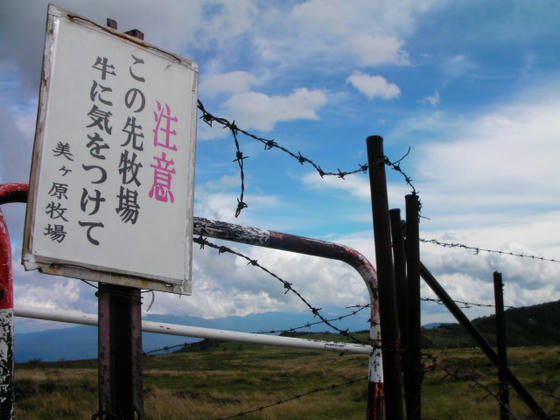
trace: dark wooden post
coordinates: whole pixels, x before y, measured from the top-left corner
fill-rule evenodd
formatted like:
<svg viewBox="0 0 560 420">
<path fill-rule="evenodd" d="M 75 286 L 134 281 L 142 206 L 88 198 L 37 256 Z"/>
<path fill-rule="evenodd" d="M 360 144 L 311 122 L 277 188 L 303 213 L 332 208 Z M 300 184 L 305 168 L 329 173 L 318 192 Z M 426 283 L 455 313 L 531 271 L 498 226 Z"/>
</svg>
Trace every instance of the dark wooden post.
<svg viewBox="0 0 560 420">
<path fill-rule="evenodd" d="M 407 344 L 407 294 L 406 263 L 406 259 L 402 227 L 402 222 L 399 208 L 390 210 L 391 234 L 393 245 L 393 251 L 395 272 L 397 303 L 397 309 L 399 324 L 401 346 L 406 352 Z M 406 378 L 406 371 L 403 376 Z"/>
<path fill-rule="evenodd" d="M 395 279 L 392 255 L 385 166 L 385 158 L 383 150 L 383 138 L 379 136 L 369 136 L 367 142 L 370 186 L 371 192 L 374 233 L 375 250 L 378 278 L 383 364 L 385 394 L 386 420 L 399 420 L 403 419 L 402 402 L 399 327 L 396 306 L 395 289 Z"/>
<path fill-rule="evenodd" d="M 110 419 L 140 420 L 144 418 L 142 364 L 141 296 L 140 289 L 101 283 L 98 290 L 98 375 L 99 397 L 99 418 Z M 143 34 L 137 30 L 132 30 L 129 34 L 143 40 Z M 117 22 L 109 18 L 106 25 L 117 30 Z"/>
<path fill-rule="evenodd" d="M 503 297 L 503 289 L 502 274 L 494 271 L 493 275 L 495 302 L 496 328 L 496 335 L 498 359 L 499 385 L 500 419 L 503 420 L 510 420 L 509 397 L 509 391 L 507 377 L 507 366 L 508 368 L 507 355 L 506 331 Z"/>
<path fill-rule="evenodd" d="M 461 325 L 463 325 L 492 363 L 497 367 L 498 365 L 498 356 L 492 347 L 466 316 L 438 282 L 428 269 L 420 262 L 420 273 L 422 277 L 437 296 L 453 315 Z M 507 380 L 511 386 L 516 391 L 518 395 L 539 419 L 545 420 L 549 418 L 542 408 L 518 379 L 509 368 L 505 367 L 505 371 L 507 376 Z"/>
<path fill-rule="evenodd" d="M 405 197 L 406 203 L 406 239 L 405 243 L 407 263 L 407 295 L 408 323 L 406 358 L 406 365 L 407 375 L 409 380 L 405 382 L 407 420 L 421 420 L 421 384 L 423 377 L 423 371 L 421 361 L 421 316 L 420 293 L 420 276 L 419 265 L 420 261 L 419 246 L 419 219 L 420 205 L 418 195 L 410 194 Z"/>
</svg>

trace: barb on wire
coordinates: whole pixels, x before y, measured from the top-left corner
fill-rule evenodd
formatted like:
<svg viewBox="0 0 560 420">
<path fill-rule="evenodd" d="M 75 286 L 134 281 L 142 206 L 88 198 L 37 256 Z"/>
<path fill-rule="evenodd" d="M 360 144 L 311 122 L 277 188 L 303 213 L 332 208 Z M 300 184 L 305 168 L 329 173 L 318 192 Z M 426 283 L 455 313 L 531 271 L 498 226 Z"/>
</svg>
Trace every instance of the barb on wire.
<svg viewBox="0 0 560 420">
<path fill-rule="evenodd" d="M 478 303 L 464 301 L 456 300 L 452 300 L 459 306 L 464 309 L 468 309 L 474 307 L 481 307 L 494 308 L 495 306 L 494 304 L 490 304 Z M 419 299 L 422 301 L 435 303 L 443 305 L 444 303 L 440 299 L 423 297 L 425 298 L 423 298 Z M 504 306 L 504 308 L 511 309 L 516 308 L 513 306 Z"/>
<path fill-rule="evenodd" d="M 206 110 L 202 102 L 198 99 L 198 108 L 202 114 L 200 118 L 211 127 L 216 123 L 231 131 L 234 140 L 236 151 L 236 159 L 233 161 L 238 163 L 240 171 L 241 185 L 241 190 L 235 215 L 235 218 L 239 216 L 242 210 L 248 207 L 244 200 L 245 187 L 244 160 L 248 158 L 241 151 L 238 139 L 238 134 L 240 133 L 264 145 L 264 150 L 278 149 L 296 160 L 303 165 L 307 163 L 313 167 L 322 178 L 325 176 L 335 176 L 342 179 L 346 176 L 354 174 L 367 172 L 369 169 L 369 164 L 360 164 L 357 169 L 346 171 L 342 171 L 339 169 L 335 172 L 324 171 L 320 166 L 312 160 L 302 155 L 299 151 L 296 153 L 284 147 L 274 140 L 261 137 L 251 133 L 237 126 L 235 121 L 231 122 L 227 119 L 222 117 L 217 117 Z M 405 181 L 411 189 L 413 194 L 417 196 L 417 191 L 412 182 L 412 178 L 405 173 L 399 165 L 410 153 L 410 147 L 405 155 L 393 162 L 384 156 L 384 163 L 392 169 L 403 176 Z"/>
<path fill-rule="evenodd" d="M 539 256 L 521 253 L 517 253 L 508 251 L 489 249 L 485 248 L 466 245 L 461 243 L 449 242 L 445 242 L 434 239 L 426 239 L 420 238 L 420 242 L 428 243 L 443 247 L 450 248 L 460 248 L 473 251 L 476 256 L 481 252 L 494 253 L 496 254 L 512 256 L 537 260 L 553 262 L 560 263 L 560 259 L 547 258 Z"/>
<path fill-rule="evenodd" d="M 220 418 L 219 420 L 225 420 L 243 416 L 270 408 L 276 406 L 284 404 L 288 402 L 302 398 L 306 396 L 321 392 L 327 391 L 350 385 L 367 380 L 367 377 L 363 377 L 348 381 L 343 383 L 331 385 L 314 389 L 304 393 L 295 395 L 291 397 L 280 400 L 270 404 L 266 405 L 250 410 L 242 412 L 232 415 L 225 417 Z"/>
<path fill-rule="evenodd" d="M 325 323 L 322 321 L 317 321 L 315 322 L 309 322 L 304 325 L 287 329 L 281 330 L 276 330 L 260 331 L 257 333 L 268 334 L 276 334 L 278 333 L 283 334 L 295 332 L 302 329 Z M 365 304 L 363 305 L 356 305 L 346 308 L 358 308 L 350 313 L 333 318 L 328 319 L 329 322 L 334 322 L 339 321 L 346 318 L 354 316 L 363 310 L 370 307 L 372 304 Z"/>
<path fill-rule="evenodd" d="M 313 307 L 297 290 L 293 288 L 291 283 L 281 278 L 277 275 L 266 268 L 259 264 L 257 260 L 252 259 L 245 255 L 228 247 L 215 244 L 209 241 L 201 235 L 199 238 L 193 238 L 193 241 L 201 245 L 201 249 L 207 246 L 218 250 L 219 254 L 226 253 L 232 254 L 247 260 L 249 265 L 252 265 L 262 270 L 280 282 L 281 282 L 285 289 L 285 294 L 291 292 L 297 296 L 311 311 L 313 315 L 317 317 L 325 324 L 342 335 L 353 340 L 354 342 L 364 344 L 364 342 L 355 337 L 348 332 L 348 330 L 343 330 L 335 326 L 320 313 L 322 308 Z"/>
<path fill-rule="evenodd" d="M 149 351 L 143 352 L 144 356 L 156 353 L 163 351 L 169 351 L 178 348 L 183 348 L 187 347 L 189 343 L 185 342 L 180 344 L 168 346 L 161 347 L 156 349 L 153 349 Z"/>
</svg>

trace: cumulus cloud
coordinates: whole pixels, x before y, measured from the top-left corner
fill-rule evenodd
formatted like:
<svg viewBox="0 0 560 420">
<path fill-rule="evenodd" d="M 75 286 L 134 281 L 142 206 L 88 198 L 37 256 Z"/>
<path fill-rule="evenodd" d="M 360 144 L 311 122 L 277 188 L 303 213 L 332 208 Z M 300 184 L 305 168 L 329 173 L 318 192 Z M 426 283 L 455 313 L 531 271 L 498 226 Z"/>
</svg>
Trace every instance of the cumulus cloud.
<svg viewBox="0 0 560 420">
<path fill-rule="evenodd" d="M 255 92 L 247 92 L 234 95 L 224 103 L 224 108 L 228 114 L 234 116 L 235 120 L 244 127 L 262 130 L 272 130 L 277 122 L 304 119 L 308 119 L 315 120 L 319 119 L 318 110 L 327 103 L 327 94 L 322 90 L 310 90 L 306 88 L 300 88 L 286 96 L 277 95 L 269 96 L 263 93 Z"/>
<path fill-rule="evenodd" d="M 557 116 L 560 112 L 560 100 L 552 99 L 547 101 L 535 102 L 522 101 L 498 107 L 455 127 L 454 136 L 445 141 L 431 142 L 418 148 L 419 153 L 417 178 L 427 185 L 428 189 L 424 188 L 431 200 L 443 209 L 449 207 L 444 203 L 453 201 L 455 206 L 464 206 L 464 213 L 508 206 L 508 210 L 527 208 L 531 206 L 557 206 L 560 191 L 556 181 L 557 166 L 556 159 L 560 152 L 557 133 L 560 127 Z"/>
<path fill-rule="evenodd" d="M 440 101 L 440 95 L 438 90 L 435 90 L 434 94 L 432 95 L 427 96 L 421 99 L 420 102 L 424 104 L 430 104 L 431 106 L 435 106 L 439 105 Z"/>
<path fill-rule="evenodd" d="M 476 63 L 469 57 L 463 54 L 458 54 L 451 57 L 445 61 L 444 65 L 444 69 L 447 74 L 452 77 L 459 77 L 470 73 L 474 71 L 477 67 Z"/>
<path fill-rule="evenodd" d="M 255 44 L 261 59 L 277 62 L 290 66 L 300 66 L 302 62 L 309 61 L 316 63 L 335 63 L 338 68 L 345 65 L 365 67 L 370 67 L 384 64 L 405 65 L 409 63 L 408 53 L 404 47 L 404 38 L 413 31 L 419 16 L 438 7 L 441 2 L 416 2 L 407 0 L 374 2 L 365 0 L 356 0 L 341 2 L 330 0 L 309 0 L 296 5 L 286 14 L 276 9 L 270 11 L 261 22 L 257 30 L 260 36 Z M 277 29 L 273 24 L 279 20 L 283 22 L 282 30 Z M 290 54 L 285 54 L 288 49 Z"/>
<path fill-rule="evenodd" d="M 250 87 L 258 84 L 258 79 L 253 75 L 244 71 L 233 71 L 233 72 L 214 74 L 203 78 L 199 86 L 199 92 L 204 95 L 213 96 L 222 93 L 236 93 L 248 91 Z"/>
<path fill-rule="evenodd" d="M 60 0 L 57 5 L 88 18 L 103 25 L 109 16 L 118 22 L 120 30 L 125 31 L 136 28 L 144 32 L 146 41 L 175 52 L 179 52 L 194 42 L 196 31 L 206 23 L 202 18 L 202 3 L 198 0 L 192 0 L 188 2 L 178 2 L 171 0 L 161 0 L 155 8 L 153 2 L 146 0 L 132 2 L 115 2 L 108 0 L 101 0 L 94 3 L 68 0 Z M 0 17 L 0 37 L 11 41 L 0 44 L 0 57 L 2 57 L 2 66 L 16 65 L 18 70 L 16 74 L 25 94 L 30 98 L 37 94 L 39 82 L 48 0 L 22 0 L 6 4 Z"/>
<path fill-rule="evenodd" d="M 371 99 L 378 97 L 385 99 L 392 99 L 398 97 L 401 92 L 400 88 L 394 83 L 390 83 L 383 77 L 379 75 L 372 75 L 356 72 L 347 78 L 347 82 L 351 84 L 359 91 Z"/>
<path fill-rule="evenodd" d="M 365 66 L 374 66 L 382 64 L 388 64 L 405 65 L 409 63 L 408 53 L 400 47 L 405 43 L 393 36 L 377 36 L 361 35 L 348 41 L 350 48 L 356 56 L 358 64 Z"/>
<path fill-rule="evenodd" d="M 216 250 L 207 247 L 202 250 L 196 248 L 194 256 L 193 283 L 193 294 L 189 297 L 180 297 L 159 293 L 151 311 L 155 313 L 183 313 L 211 318 L 235 315 L 242 316 L 252 313 L 272 311 L 308 311 L 305 305 L 294 293 L 288 293 L 281 282 L 263 271 L 247 263 L 245 259 L 226 253 L 219 254 Z M 288 282 L 314 306 L 334 304 L 341 306 L 348 306 L 369 301 L 367 290 L 363 281 L 353 268 L 343 263 L 299 254 L 256 247 L 244 247 L 240 245 L 210 239 L 211 242 L 218 243 L 240 251 L 264 267 Z"/>
</svg>

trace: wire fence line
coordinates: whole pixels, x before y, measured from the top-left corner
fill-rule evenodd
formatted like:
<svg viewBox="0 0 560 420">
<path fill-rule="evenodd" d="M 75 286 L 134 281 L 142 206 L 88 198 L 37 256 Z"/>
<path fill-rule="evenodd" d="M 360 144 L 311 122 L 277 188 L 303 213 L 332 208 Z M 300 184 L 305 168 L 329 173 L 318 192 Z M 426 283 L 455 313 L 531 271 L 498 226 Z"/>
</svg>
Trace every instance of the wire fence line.
<svg viewBox="0 0 560 420">
<path fill-rule="evenodd" d="M 298 331 L 305 328 L 309 328 L 313 326 L 325 323 L 321 320 L 320 321 L 310 322 L 300 326 L 279 330 L 256 331 L 257 334 L 274 334 L 287 335 Z M 371 307 L 371 304 L 364 304 L 360 305 L 354 305 L 346 308 L 357 308 L 357 309 L 347 314 L 327 319 L 330 322 L 336 322 L 356 315 L 360 312 Z M 148 355 L 164 351 L 170 351 L 176 349 L 190 347 L 192 343 L 188 342 L 184 342 L 174 345 L 165 346 L 144 352 L 144 355 Z M 303 331 L 307 333 L 312 331 Z"/>
<path fill-rule="evenodd" d="M 262 334 L 282 334 L 287 335 L 308 328 L 326 323 L 322 320 L 310 322 L 296 327 L 291 327 L 283 329 L 254 331 L 255 333 Z M 371 307 L 371 304 L 358 304 L 356 305 L 348 306 L 347 309 L 355 308 L 354 310 L 346 314 L 326 319 L 329 322 L 336 322 L 356 315 L 366 309 Z M 192 343 L 188 342 L 184 342 L 174 345 L 164 346 L 144 352 L 144 355 L 148 355 L 164 351 L 169 351 L 181 348 L 188 348 Z M 494 308 L 495 304 L 490 304 L 456 300 L 453 301 L 460 307 L 464 309 L 475 307 Z M 443 305 L 445 304 L 439 299 L 424 297 L 421 301 Z M 506 308 L 511 309 L 516 308 L 513 306 L 503 306 Z M 304 331 L 301 333 L 312 333 L 312 331 Z M 371 322 L 370 318 L 367 322 Z"/>
<path fill-rule="evenodd" d="M 506 251 L 473 246 L 468 245 L 460 243 L 452 242 L 445 242 L 434 239 L 426 239 L 420 238 L 421 242 L 435 245 L 447 248 L 459 248 L 474 251 L 475 255 L 479 255 L 481 252 L 492 253 L 523 258 L 560 263 L 560 259 L 548 258 L 529 254 Z"/>
<path fill-rule="evenodd" d="M 441 370 L 445 375 L 439 380 L 442 382 L 448 378 L 458 381 L 468 381 L 485 392 L 486 396 L 490 396 L 496 400 L 500 406 L 506 410 L 512 419 L 517 420 L 521 420 L 511 410 L 510 406 L 503 403 L 500 398 L 499 393 L 492 390 L 491 387 L 479 381 L 480 373 L 476 371 L 472 359 L 468 359 L 459 365 L 452 366 L 438 361 L 437 357 L 431 354 L 424 354 L 424 356 L 432 361 L 432 363 L 429 367 L 429 371 L 434 371 Z"/>
<path fill-rule="evenodd" d="M 291 283 L 283 279 L 258 263 L 258 261 L 228 247 L 215 244 L 209 241 L 201 235 L 199 238 L 193 238 L 193 242 L 199 243 L 202 249 L 206 246 L 217 249 L 219 254 L 228 253 L 235 255 L 248 261 L 248 265 L 251 265 L 265 272 L 282 284 L 285 290 L 285 294 L 290 292 L 297 296 L 307 307 L 312 312 L 314 316 L 320 319 L 322 323 L 328 326 L 342 335 L 349 338 L 353 341 L 360 344 L 368 344 L 352 335 L 348 330 L 342 330 L 336 326 L 321 314 L 322 308 L 312 306 L 308 300 L 304 297 L 295 289 L 293 287 Z"/>
<path fill-rule="evenodd" d="M 367 381 L 368 377 L 366 376 L 348 381 L 343 383 L 335 384 L 323 387 L 316 388 L 306 392 L 287 398 L 276 401 L 276 402 L 261 406 L 257 408 L 237 413 L 233 415 L 228 416 L 219 418 L 219 420 L 226 420 L 239 417 L 245 416 L 245 415 L 265 410 L 266 409 L 280 405 L 320 392 L 324 392 L 351 385 L 357 383 Z"/>
<path fill-rule="evenodd" d="M 235 146 L 236 152 L 233 162 L 237 162 L 240 172 L 241 191 L 237 203 L 237 207 L 235 213 L 235 217 L 239 216 L 242 210 L 248 207 L 247 203 L 244 201 L 245 193 L 245 184 L 244 161 L 249 158 L 241 150 L 238 137 L 240 133 L 264 145 L 265 150 L 278 149 L 296 160 L 301 164 L 310 164 L 322 178 L 326 176 L 336 176 L 342 179 L 349 175 L 368 172 L 370 164 L 359 164 L 357 169 L 346 171 L 337 170 L 336 172 L 323 170 L 319 164 L 297 152 L 292 151 L 281 145 L 275 140 L 258 136 L 237 126 L 235 121 L 230 121 L 223 117 L 218 117 L 207 111 L 202 102 L 198 99 L 198 109 L 202 112 L 200 119 L 210 126 L 216 123 L 231 131 Z M 420 238 L 421 243 L 422 242 L 449 248 L 461 248 L 474 251 L 477 255 L 481 252 L 493 253 L 530 259 L 560 263 L 560 259 L 550 258 L 535 255 L 492 249 L 452 242 L 446 242 L 433 239 L 426 239 Z M 403 170 L 400 164 L 410 154 L 410 147 L 405 154 L 400 158 L 394 162 L 384 155 L 383 163 L 400 174 L 406 183 L 410 188 L 412 194 L 418 196 L 417 190 L 413 183 L 413 179 Z"/>
<path fill-rule="evenodd" d="M 240 172 L 241 191 L 237 200 L 237 207 L 235 211 L 235 217 L 239 216 L 242 210 L 248 207 L 247 203 L 244 201 L 245 189 L 244 161 L 249 158 L 241 150 L 239 142 L 238 135 L 242 134 L 264 145 L 264 150 L 269 150 L 276 149 L 281 151 L 296 160 L 302 165 L 307 164 L 311 165 L 322 178 L 326 176 L 335 176 L 342 179 L 349 175 L 368 172 L 370 164 L 360 164 L 357 169 L 347 171 L 343 171 L 338 168 L 336 172 L 323 170 L 319 164 L 297 152 L 292 151 L 281 145 L 275 140 L 258 136 L 250 132 L 239 127 L 236 123 L 225 118 L 216 116 L 207 111 L 202 102 L 198 99 L 198 108 L 202 114 L 200 119 L 211 127 L 215 123 L 231 131 L 236 150 L 234 162 L 238 164 Z M 418 195 L 412 179 L 400 166 L 401 162 L 407 157 L 410 152 L 410 147 L 405 155 L 393 162 L 386 156 L 384 156 L 382 162 L 402 176 L 414 195 Z"/>
<path fill-rule="evenodd" d="M 458 300 L 453 300 L 460 308 L 464 309 L 468 309 L 474 307 L 494 308 L 495 304 L 478 303 Z M 445 303 L 439 299 L 425 297 L 420 299 L 421 301 L 435 303 L 442 305 Z M 512 309 L 516 307 L 510 306 L 505 305 L 504 308 Z"/>
<path fill-rule="evenodd" d="M 289 329 L 278 330 L 258 331 L 258 333 L 267 334 L 275 334 L 279 333 L 282 334 L 286 334 L 293 333 L 305 328 L 309 328 L 313 326 L 323 324 L 323 321 L 317 321 L 315 322 L 309 322 L 301 326 L 288 328 Z M 363 310 L 371 307 L 371 304 L 365 304 L 361 305 L 355 305 L 351 307 L 359 308 L 350 313 L 336 317 L 328 319 L 329 322 L 334 322 L 342 320 L 356 315 Z M 377 323 L 373 323 L 373 325 L 378 325 Z M 371 323 L 371 319 L 367 321 Z"/>
</svg>

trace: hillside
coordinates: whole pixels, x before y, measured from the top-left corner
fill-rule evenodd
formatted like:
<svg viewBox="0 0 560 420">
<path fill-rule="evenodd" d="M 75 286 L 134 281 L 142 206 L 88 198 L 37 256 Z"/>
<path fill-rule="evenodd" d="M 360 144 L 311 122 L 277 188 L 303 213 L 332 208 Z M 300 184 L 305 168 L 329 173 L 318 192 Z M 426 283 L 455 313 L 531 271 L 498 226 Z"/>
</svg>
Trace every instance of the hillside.
<svg viewBox="0 0 560 420">
<path fill-rule="evenodd" d="M 551 345 L 560 345 L 560 301 L 556 301 L 527 307 L 509 309 L 505 311 L 506 325 L 506 338 L 508 346 Z M 422 328 L 423 348 L 443 348 L 468 347 L 477 345 L 460 324 L 445 324 L 434 328 Z M 472 320 L 475 326 L 492 345 L 496 344 L 495 315 Z"/>
<path fill-rule="evenodd" d="M 367 388 L 368 356 L 266 346 L 254 344 L 208 342 L 194 351 L 144 357 L 143 365 L 145 419 L 178 420 L 217 420 L 243 413 L 246 419 L 359 420 L 365 417 L 368 395 Z M 427 370 L 423 382 L 423 418 L 464 420 L 499 418 L 498 405 L 484 387 L 496 393 L 497 385 L 496 371 L 478 349 L 468 348 L 429 351 L 438 362 L 434 370 Z M 95 360 L 65 362 L 31 362 L 16 365 L 16 416 L 28 420 L 56 419 L 89 420 L 97 410 L 97 365 Z M 522 382 L 548 413 L 560 414 L 557 402 L 560 389 L 560 371 L 557 367 L 560 346 L 512 348 L 509 353 L 510 365 Z M 451 377 L 447 372 L 465 368 L 476 369 L 478 385 L 464 378 Z M 512 394 L 515 419 L 530 419 L 530 411 Z M 311 334 L 307 338 L 337 339 L 337 335 Z M 359 336 L 365 340 L 367 332 Z"/>
</svg>

